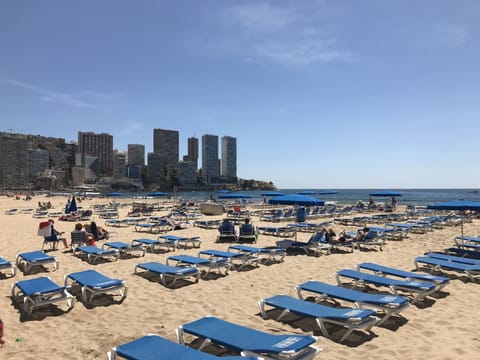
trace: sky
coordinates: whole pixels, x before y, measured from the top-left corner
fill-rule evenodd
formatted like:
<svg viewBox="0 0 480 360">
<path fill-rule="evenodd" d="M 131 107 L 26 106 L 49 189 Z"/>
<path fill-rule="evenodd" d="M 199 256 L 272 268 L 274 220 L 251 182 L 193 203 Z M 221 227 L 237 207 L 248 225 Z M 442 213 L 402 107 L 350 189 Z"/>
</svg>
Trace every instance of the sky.
<svg viewBox="0 0 480 360">
<path fill-rule="evenodd" d="M 237 137 L 237 174 L 239 178 L 271 181 L 279 188 L 341 189 L 346 188 L 479 188 L 478 147 L 480 132 L 480 3 L 476 0 L 294 0 L 290 1 L 154 0 L 41 0 L 0 1 L 0 131 L 58 137 L 71 141 L 78 141 L 78 131 L 106 132 L 114 136 L 114 148 L 125 151 L 128 144 L 145 144 L 147 153 L 153 149 L 153 128 L 178 130 L 180 135 L 180 158 L 187 153 L 187 137 L 209 134 Z"/>
</svg>

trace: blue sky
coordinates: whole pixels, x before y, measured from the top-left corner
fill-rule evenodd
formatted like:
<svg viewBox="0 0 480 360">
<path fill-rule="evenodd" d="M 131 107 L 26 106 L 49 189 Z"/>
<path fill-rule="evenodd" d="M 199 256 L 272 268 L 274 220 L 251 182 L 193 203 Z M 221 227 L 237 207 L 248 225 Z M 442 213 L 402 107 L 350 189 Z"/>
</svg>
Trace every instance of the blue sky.
<svg viewBox="0 0 480 360">
<path fill-rule="evenodd" d="M 59 137 L 77 141 L 77 131 L 108 132 L 114 136 L 114 147 L 125 151 L 128 143 L 144 143 L 148 152 L 153 148 L 153 127 L 180 131 L 180 156 L 185 155 L 187 137 L 208 134 L 237 137 L 238 177 L 273 181 L 279 188 L 364 188 L 479 187 L 478 144 L 480 116 L 480 2 L 475 0 L 362 0 L 232 1 L 89 0 L 79 1 L 53 0 L 2 1 L 0 8 L 0 130 Z"/>
</svg>

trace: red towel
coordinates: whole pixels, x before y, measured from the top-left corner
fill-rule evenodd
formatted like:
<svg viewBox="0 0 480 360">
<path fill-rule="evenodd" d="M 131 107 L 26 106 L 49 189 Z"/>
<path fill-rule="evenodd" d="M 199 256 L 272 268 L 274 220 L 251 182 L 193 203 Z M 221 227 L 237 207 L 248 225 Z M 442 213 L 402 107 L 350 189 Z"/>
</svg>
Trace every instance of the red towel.
<svg viewBox="0 0 480 360">
<path fill-rule="evenodd" d="M 46 237 L 51 236 L 51 231 L 52 227 L 50 222 L 46 221 L 47 222 L 41 222 L 39 225 L 38 232 L 37 230 L 37 235 L 40 236 Z"/>
</svg>

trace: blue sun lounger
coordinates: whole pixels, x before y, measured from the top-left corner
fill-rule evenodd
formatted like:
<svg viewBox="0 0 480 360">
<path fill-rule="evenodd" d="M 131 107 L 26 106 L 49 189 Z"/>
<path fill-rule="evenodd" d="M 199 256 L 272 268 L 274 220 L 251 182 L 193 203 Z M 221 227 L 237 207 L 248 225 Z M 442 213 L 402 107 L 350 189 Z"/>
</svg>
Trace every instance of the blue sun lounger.
<svg viewBox="0 0 480 360">
<path fill-rule="evenodd" d="M 64 281 L 65 286 L 70 289 L 72 286 L 77 285 L 81 286 L 82 301 L 87 304 L 91 302 L 94 296 L 107 293 L 118 290 L 122 301 L 127 295 L 127 287 L 123 280 L 110 278 L 94 270 L 85 270 L 85 271 L 70 273 L 65 276 Z"/>
<path fill-rule="evenodd" d="M 362 286 L 366 284 L 371 284 L 380 287 L 388 287 L 393 293 L 397 294 L 399 290 L 407 292 L 412 296 L 411 304 L 424 299 L 427 296 L 436 291 L 437 288 L 435 284 L 415 281 L 399 280 L 371 274 L 354 270 L 344 269 L 335 273 L 335 276 L 339 285 L 341 284 L 341 277 L 353 279 L 352 288 L 358 286 Z"/>
<path fill-rule="evenodd" d="M 131 241 L 132 246 L 140 245 L 146 249 L 147 250 L 153 253 L 157 251 L 157 249 L 164 249 L 167 251 L 171 251 L 169 250 L 175 251 L 176 247 L 176 245 L 174 242 L 165 240 L 165 241 L 156 240 L 150 239 L 143 238 L 139 239 L 135 239 Z"/>
<path fill-rule="evenodd" d="M 55 283 L 48 277 L 39 277 L 31 279 L 18 281 L 13 284 L 11 290 L 12 302 L 19 296 L 23 297 L 22 302 L 24 311 L 31 314 L 36 307 L 50 304 L 62 301 L 67 301 L 69 311 L 74 306 L 73 297 L 67 290 L 65 286 L 60 286 Z"/>
<path fill-rule="evenodd" d="M 365 270 L 374 271 L 375 275 L 384 276 L 388 275 L 400 278 L 411 281 L 416 281 L 429 282 L 434 283 L 437 287 L 437 291 L 441 290 L 445 286 L 449 283 L 450 279 L 448 277 L 431 275 L 431 274 L 422 273 L 406 271 L 373 263 L 364 262 L 357 265 L 357 269 L 360 271 Z"/>
<path fill-rule="evenodd" d="M 96 246 L 80 246 L 73 249 L 73 255 L 78 256 L 87 256 L 87 260 L 90 264 L 94 264 L 98 259 L 117 261 L 120 256 L 120 252 L 115 249 L 105 250 L 100 248 Z"/>
<path fill-rule="evenodd" d="M 385 315 L 376 325 L 380 325 L 393 315 L 398 314 L 409 306 L 409 299 L 403 296 L 386 294 L 374 294 L 366 293 L 320 282 L 318 281 L 309 281 L 296 286 L 295 290 L 299 298 L 303 301 L 303 296 L 302 291 L 310 292 L 319 295 L 317 301 L 320 301 L 326 298 L 338 299 L 353 303 L 359 308 L 372 307 L 372 306 L 379 309 L 385 313 Z"/>
<path fill-rule="evenodd" d="M 414 259 L 415 268 L 420 269 L 419 263 L 423 265 L 427 268 L 438 271 L 438 270 L 442 269 L 454 271 L 461 272 L 467 275 L 470 280 L 476 281 L 475 275 L 480 275 L 480 265 L 475 265 L 454 261 L 445 260 L 437 258 L 426 256 L 422 256 Z"/>
<path fill-rule="evenodd" d="M 270 262 L 279 262 L 283 261 L 286 254 L 286 249 L 280 248 L 262 248 L 250 246 L 240 245 L 233 245 L 228 247 L 229 252 L 232 250 L 240 253 L 254 255 L 260 257 L 259 261 Z M 279 259 L 276 258 L 279 257 Z"/>
<path fill-rule="evenodd" d="M 291 334 L 276 335 L 256 330 L 233 323 L 214 317 L 208 316 L 183 325 L 176 329 L 177 339 L 180 344 L 185 344 L 184 336 L 187 334 L 195 336 L 203 340 L 199 348 L 201 350 L 210 343 L 213 343 L 232 350 L 238 353 L 261 357 L 263 359 L 277 359 L 300 360 L 313 359 L 317 353 L 322 350 L 312 346 L 317 340 L 315 336 Z"/>
<path fill-rule="evenodd" d="M 49 264 L 53 265 L 54 270 L 58 270 L 58 263 L 56 257 L 49 255 L 42 251 L 36 251 L 23 253 L 18 254 L 16 260 L 16 266 L 22 269 L 24 274 L 28 274 L 33 266 L 43 266 Z"/>
<path fill-rule="evenodd" d="M 198 253 L 198 257 L 206 256 L 210 259 L 220 258 L 221 259 L 228 259 L 229 262 L 234 265 L 238 265 L 239 270 L 248 265 L 253 265 L 258 267 L 258 260 L 259 260 L 258 256 L 250 254 L 244 254 L 236 252 L 223 251 L 219 250 L 212 249 L 210 250 L 203 250 Z"/>
<path fill-rule="evenodd" d="M 159 240 L 162 239 L 168 242 L 172 242 L 175 244 L 176 248 L 182 247 L 187 250 L 189 244 L 190 244 L 192 248 L 199 248 L 201 244 L 201 241 L 199 237 L 184 237 L 173 235 L 161 235 L 157 237 Z"/>
<path fill-rule="evenodd" d="M 480 265 L 480 259 L 465 258 L 465 257 L 458 256 L 442 253 L 430 252 L 425 255 L 432 258 L 434 258 L 448 261 L 461 263 L 469 265 Z"/>
<path fill-rule="evenodd" d="M 112 360 L 119 358 L 130 360 L 152 360 L 163 359 L 186 360 L 216 360 L 220 359 L 229 360 L 260 360 L 259 358 L 250 356 L 241 356 L 218 357 L 174 342 L 157 335 L 150 334 L 127 343 L 117 346 L 107 353 L 107 359 Z"/>
<path fill-rule="evenodd" d="M 173 255 L 166 258 L 166 264 L 169 265 L 172 261 L 177 266 L 186 267 L 184 266 L 193 267 L 199 269 L 206 269 L 205 273 L 203 277 L 206 277 L 211 271 L 217 270 L 220 275 L 223 268 L 226 276 L 231 267 L 231 263 L 228 259 L 222 258 L 208 259 L 194 256 L 186 255 Z"/>
<path fill-rule="evenodd" d="M 15 276 L 16 272 L 16 268 L 14 264 L 13 265 L 11 261 L 8 261 L 0 257 L 0 272 L 4 271 L 5 270 L 10 270 L 12 277 Z"/>
<path fill-rule="evenodd" d="M 193 226 L 202 228 L 207 229 L 217 229 L 219 226 L 221 222 L 221 220 L 196 220 L 195 222 L 194 220 Z"/>
<path fill-rule="evenodd" d="M 464 249 L 460 249 L 455 247 L 451 247 L 451 248 L 446 249 L 446 252 L 452 255 L 456 256 L 467 257 L 471 258 L 480 259 L 480 251 L 474 250 Z"/>
<path fill-rule="evenodd" d="M 139 255 L 143 257 L 144 256 L 146 251 L 144 247 L 140 244 L 135 244 L 135 245 L 124 243 L 126 242 L 107 242 L 102 244 L 102 249 L 106 250 L 113 249 L 118 250 L 121 256 L 122 255 L 129 255 L 133 253 L 140 253 Z"/>
<path fill-rule="evenodd" d="M 370 309 L 336 308 L 301 300 L 285 295 L 277 295 L 272 297 L 261 299 L 258 304 L 263 318 L 266 319 L 267 315 L 265 309 L 265 305 L 282 310 L 281 315 L 275 320 L 279 321 L 286 313 L 292 313 L 302 317 L 313 318 L 316 322 L 320 330 L 325 337 L 332 338 L 326 327 L 326 324 L 331 324 L 347 328 L 347 330 L 338 342 L 341 343 L 350 336 L 353 331 L 358 330 L 370 331 L 371 327 L 375 325 L 379 320 L 375 315 L 375 311 Z"/>
<path fill-rule="evenodd" d="M 200 278 L 200 273 L 198 269 L 190 267 L 181 267 L 171 266 L 157 262 L 148 262 L 134 265 L 134 274 L 138 274 L 138 269 L 144 270 L 144 273 L 153 273 L 159 275 L 161 283 L 165 286 L 169 286 L 167 280 L 172 280 L 170 286 L 173 286 L 177 280 L 182 279 L 184 280 L 193 277 L 195 282 L 198 282 L 199 276 Z"/>
</svg>

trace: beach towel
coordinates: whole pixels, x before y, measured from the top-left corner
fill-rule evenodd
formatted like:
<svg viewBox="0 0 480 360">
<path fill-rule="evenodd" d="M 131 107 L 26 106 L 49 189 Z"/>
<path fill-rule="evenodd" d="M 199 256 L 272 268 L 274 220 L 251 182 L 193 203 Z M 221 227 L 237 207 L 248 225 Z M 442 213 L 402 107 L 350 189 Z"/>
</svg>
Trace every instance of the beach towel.
<svg viewBox="0 0 480 360">
<path fill-rule="evenodd" d="M 50 222 L 46 221 L 47 222 L 40 222 L 39 227 L 37 233 L 38 236 L 48 237 L 52 236 L 51 235 L 52 224 Z"/>
</svg>

